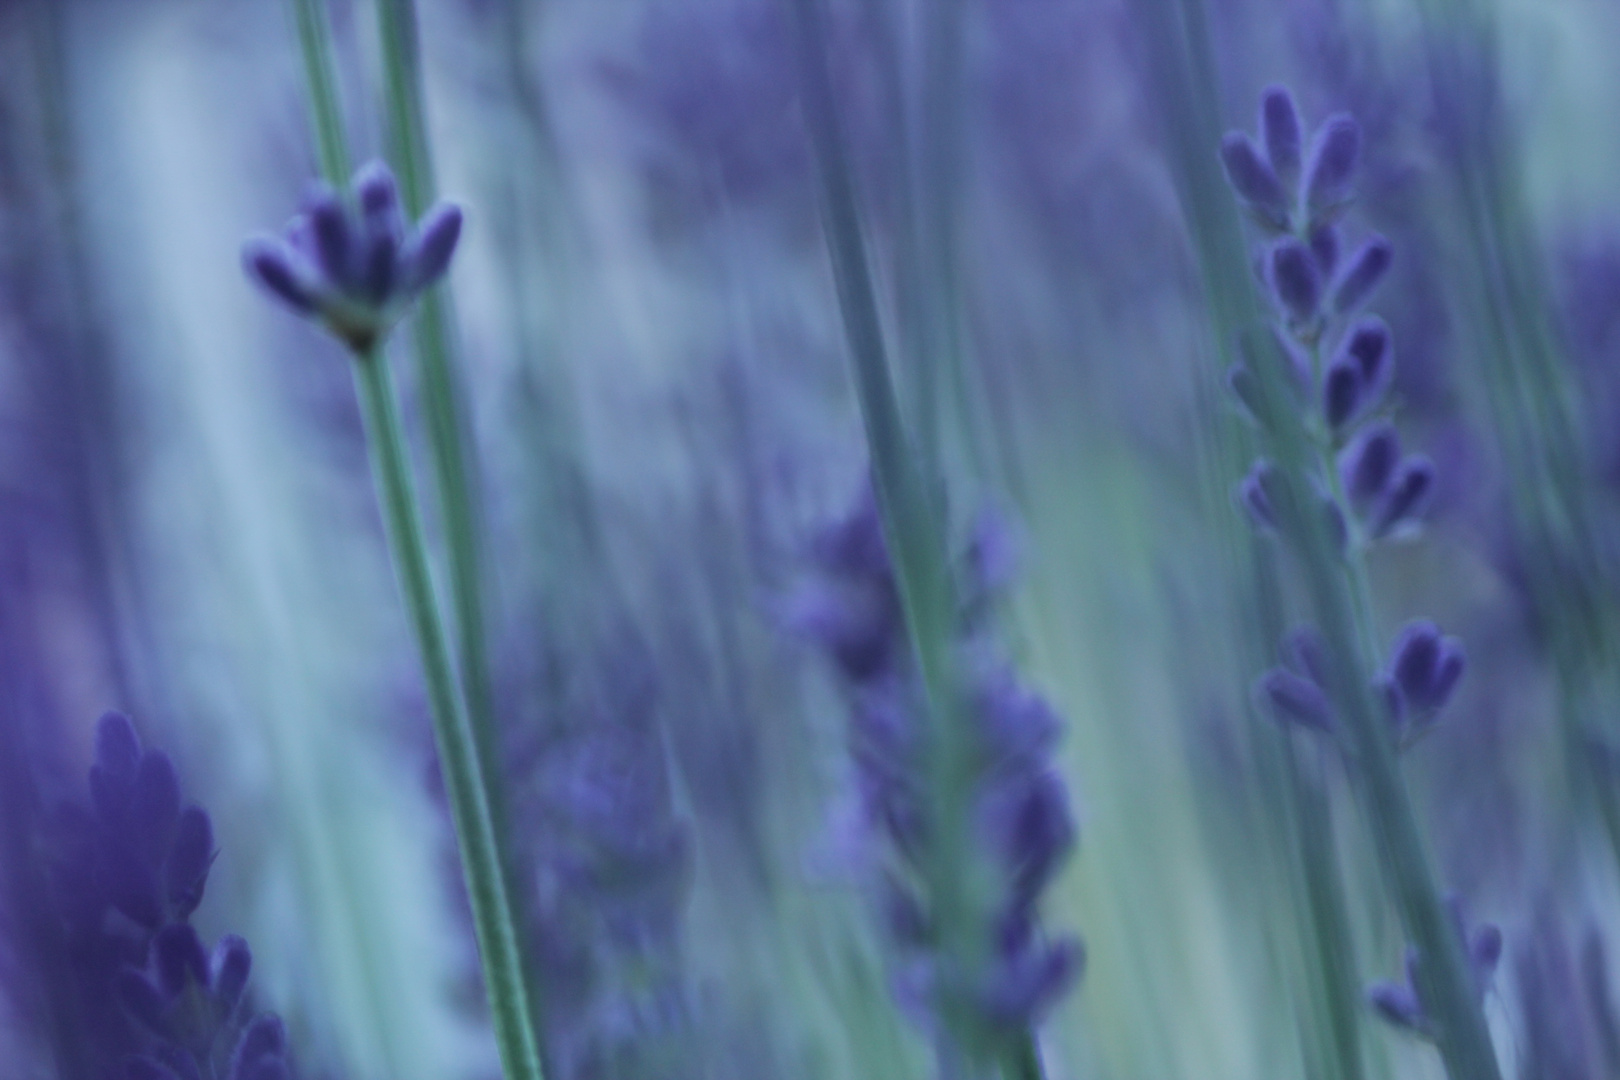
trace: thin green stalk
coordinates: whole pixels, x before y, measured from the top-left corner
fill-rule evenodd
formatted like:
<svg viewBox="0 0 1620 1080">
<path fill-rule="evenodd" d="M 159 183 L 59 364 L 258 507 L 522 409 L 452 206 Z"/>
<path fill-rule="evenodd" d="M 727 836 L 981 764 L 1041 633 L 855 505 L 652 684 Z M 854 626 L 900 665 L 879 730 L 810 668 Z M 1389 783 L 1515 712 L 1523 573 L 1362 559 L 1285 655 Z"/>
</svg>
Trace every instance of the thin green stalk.
<svg viewBox="0 0 1620 1080">
<path fill-rule="evenodd" d="M 392 557 L 417 642 L 428 692 L 436 744 L 460 851 L 498 1047 L 506 1080 L 542 1080 L 542 1069 L 528 1001 L 523 958 L 508 901 L 508 893 L 476 747 L 459 696 L 446 635 L 437 606 L 391 378 L 381 347 L 375 346 L 354 358 L 354 372 L 363 410 L 376 490 L 382 507 Z"/>
<path fill-rule="evenodd" d="M 989 944 L 973 925 L 973 913 L 982 906 L 969 856 L 967 799 L 975 769 L 962 694 L 952 665 L 956 599 L 947 556 L 945 521 L 936 477 L 925 470 L 907 433 L 891 377 L 855 192 L 834 104 L 819 0 L 790 0 L 802 84 L 804 117 L 816 161 L 825 234 L 871 460 L 872 477 L 885 538 L 892 558 L 907 631 L 921 677 L 926 707 L 925 748 L 929 842 L 922 860 L 925 883 L 943 949 L 970 971 L 987 952 Z"/>
<path fill-rule="evenodd" d="M 455 372 L 446 299 L 441 287 L 421 297 L 414 322 L 413 335 L 438 503 L 443 520 L 451 596 L 458 635 L 458 658 L 463 690 L 484 771 L 492 780 L 499 775 L 500 752 L 488 671 L 478 499 L 472 481 L 463 393 Z M 394 164 L 404 206 L 413 221 L 424 212 L 435 195 L 432 165 L 427 144 L 416 14 L 412 0 L 376 0 Z M 507 834 L 504 796 L 498 786 L 489 794 L 499 837 Z"/>
<path fill-rule="evenodd" d="M 293 0 L 294 13 L 315 129 L 320 170 L 327 182 L 340 189 L 347 181 L 351 170 L 331 59 L 330 33 L 321 0 Z"/>
</svg>

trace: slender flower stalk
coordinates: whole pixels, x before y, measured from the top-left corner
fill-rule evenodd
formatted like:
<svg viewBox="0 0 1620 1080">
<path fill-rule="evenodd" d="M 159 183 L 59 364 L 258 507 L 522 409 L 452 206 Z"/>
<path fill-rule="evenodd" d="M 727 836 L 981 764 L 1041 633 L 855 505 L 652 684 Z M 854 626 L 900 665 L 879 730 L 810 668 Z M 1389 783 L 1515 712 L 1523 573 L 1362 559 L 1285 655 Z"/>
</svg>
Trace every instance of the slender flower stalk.
<svg viewBox="0 0 1620 1080">
<path fill-rule="evenodd" d="M 485 773 L 456 679 L 447 633 L 438 610 L 395 397 L 382 346 L 389 331 L 415 298 L 444 276 L 460 233 L 461 213 L 453 204 L 437 204 L 407 233 L 401 221 L 397 186 L 387 167 L 375 162 L 356 175 L 349 202 L 330 187 L 317 187 L 283 236 L 250 239 L 243 251 L 247 271 L 266 291 L 295 311 L 322 324 L 351 351 L 373 468 L 392 556 L 420 654 L 447 793 L 458 838 L 498 1046 L 508 1080 L 540 1080 L 542 1072 L 505 864 L 500 855 L 488 792 L 493 778 Z"/>
<path fill-rule="evenodd" d="M 1279 314 L 1276 335 L 1253 335 L 1248 342 L 1249 367 L 1233 371 L 1233 387 L 1257 423 L 1272 460 L 1259 462 L 1242 485 L 1241 500 L 1258 524 L 1295 548 L 1321 631 L 1291 638 L 1291 666 L 1268 673 L 1258 687 L 1282 717 L 1341 735 L 1397 908 L 1412 943 L 1411 991 L 1452 1080 L 1498 1080 L 1500 1073 L 1483 1014 L 1477 958 L 1471 961 L 1458 921 L 1438 890 L 1397 757 L 1411 722 L 1426 723 L 1449 695 L 1462 663 L 1455 644 L 1415 625 L 1403 636 L 1388 674 L 1378 673 L 1365 565 L 1365 547 L 1414 521 L 1432 482 L 1432 467 L 1422 458 L 1401 459 L 1392 434 L 1375 424 L 1347 443 L 1351 432 L 1379 406 L 1390 370 L 1388 331 L 1378 322 L 1348 318 L 1389 261 L 1378 238 L 1343 259 L 1337 223 L 1347 205 L 1359 149 L 1359 129 L 1348 115 L 1329 117 L 1305 151 L 1296 110 L 1286 90 L 1273 87 L 1263 96 L 1261 141 L 1234 131 L 1221 140 L 1221 157 L 1232 187 L 1263 232 L 1273 237 L 1264 261 L 1265 279 Z"/>
<path fill-rule="evenodd" d="M 945 965 L 959 978 L 988 969 L 997 945 L 982 916 L 996 905 L 994 881 L 973 858 L 984 751 L 968 684 L 956 667 L 962 602 L 947 550 L 947 530 L 938 477 L 932 475 L 906 428 L 890 373 L 852 178 L 835 107 L 825 43 L 824 11 L 818 0 L 791 0 L 790 8 L 803 94 L 804 118 L 816 161 L 824 229 L 868 444 L 883 577 L 893 591 L 902 651 L 916 675 L 920 709 L 912 733 L 919 765 L 915 809 L 923 821 L 909 860 L 915 867 L 927 913 L 928 937 Z M 943 1048 L 942 1068 L 952 1074 L 966 1061 L 982 1068 L 985 1054 L 1011 1070 L 1039 1074 L 1039 1054 L 1027 1022 L 1009 1047 L 986 1044 L 972 1009 L 934 988 L 930 1002 L 955 1044 Z"/>
</svg>

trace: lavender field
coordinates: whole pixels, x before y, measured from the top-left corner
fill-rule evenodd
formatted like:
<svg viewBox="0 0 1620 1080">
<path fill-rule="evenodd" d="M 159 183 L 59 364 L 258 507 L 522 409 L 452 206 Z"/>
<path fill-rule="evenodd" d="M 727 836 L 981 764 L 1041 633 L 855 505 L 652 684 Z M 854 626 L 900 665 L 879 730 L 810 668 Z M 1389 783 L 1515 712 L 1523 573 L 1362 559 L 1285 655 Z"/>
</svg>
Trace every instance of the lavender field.
<svg viewBox="0 0 1620 1080">
<path fill-rule="evenodd" d="M 1593 0 L 7 0 L 0 1 L 0 1080 L 1618 1080 L 1620 1074 L 1620 218 L 1620 7 Z"/>
</svg>

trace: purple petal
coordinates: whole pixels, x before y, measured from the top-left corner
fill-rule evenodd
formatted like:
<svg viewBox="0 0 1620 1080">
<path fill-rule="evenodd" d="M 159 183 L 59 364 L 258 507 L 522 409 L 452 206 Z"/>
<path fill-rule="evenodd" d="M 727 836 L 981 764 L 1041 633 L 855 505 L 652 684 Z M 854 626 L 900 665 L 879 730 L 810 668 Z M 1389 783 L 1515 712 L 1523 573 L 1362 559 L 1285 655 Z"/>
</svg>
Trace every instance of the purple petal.
<svg viewBox="0 0 1620 1080">
<path fill-rule="evenodd" d="M 1326 641 L 1314 626 L 1304 625 L 1291 630 L 1285 637 L 1282 644 L 1282 652 L 1285 659 L 1297 673 L 1303 675 L 1322 688 L 1327 685 L 1328 654 Z"/>
<path fill-rule="evenodd" d="M 452 203 L 442 202 L 430 208 L 419 224 L 417 233 L 400 256 L 402 288 L 409 292 L 425 289 L 435 283 L 446 271 L 458 242 L 463 222 L 463 214 L 459 207 Z"/>
<path fill-rule="evenodd" d="M 1290 207 L 1282 183 L 1254 140 L 1246 133 L 1230 132 L 1221 141 L 1220 156 L 1229 183 L 1236 194 L 1269 221 L 1281 227 L 1285 224 Z"/>
<path fill-rule="evenodd" d="M 1284 184 L 1291 184 L 1298 179 L 1301 163 L 1302 129 L 1297 107 L 1291 94 L 1284 86 L 1272 85 L 1262 91 L 1260 111 L 1260 128 L 1271 167 Z"/>
<path fill-rule="evenodd" d="M 251 970 L 252 956 L 248 945 L 244 939 L 234 934 L 229 934 L 222 937 L 214 949 L 209 966 L 209 983 L 221 1016 L 228 1019 L 240 1000 Z"/>
<path fill-rule="evenodd" d="M 316 306 L 316 292 L 307 274 L 302 272 L 294 260 L 295 256 L 282 241 L 267 237 L 250 239 L 244 246 L 242 255 L 244 267 L 249 276 L 263 288 L 297 312 L 304 314 L 312 313 Z"/>
<path fill-rule="evenodd" d="M 1261 675 L 1256 685 L 1256 696 L 1268 705 L 1273 716 L 1280 721 L 1297 724 L 1316 731 L 1327 732 L 1332 730 L 1332 707 L 1322 687 L 1312 681 L 1285 668 L 1278 667 L 1269 670 Z"/>
<path fill-rule="evenodd" d="M 1359 156 L 1361 135 L 1359 125 L 1347 114 L 1336 114 L 1325 121 L 1316 134 L 1305 176 L 1306 201 L 1313 213 L 1330 210 L 1347 200 Z"/>
<path fill-rule="evenodd" d="M 181 797 L 178 777 L 171 760 L 163 751 L 151 750 L 143 755 L 132 787 L 128 811 L 128 828 L 143 848 L 155 858 L 167 842 L 178 817 Z"/>
<path fill-rule="evenodd" d="M 1384 494 L 1400 462 L 1400 448 L 1398 434 L 1391 424 L 1382 422 L 1363 429 L 1339 457 L 1340 478 L 1353 505 L 1364 508 Z"/>
<path fill-rule="evenodd" d="M 1297 321 L 1308 321 L 1317 314 L 1321 296 L 1321 284 L 1315 260 L 1308 248 L 1297 240 L 1290 238 L 1281 241 L 1272 248 L 1269 261 L 1269 283 L 1278 303 Z"/>
<path fill-rule="evenodd" d="M 1362 402 L 1362 386 L 1361 369 L 1352 361 L 1341 358 L 1330 364 L 1323 378 L 1322 405 L 1324 419 L 1330 428 L 1336 431 L 1353 419 L 1360 410 Z"/>
<path fill-rule="evenodd" d="M 306 209 L 313 241 L 313 255 L 319 267 L 330 281 L 347 284 L 352 280 L 353 274 L 355 239 L 349 217 L 337 192 L 324 184 L 318 184 L 306 201 Z"/>
<path fill-rule="evenodd" d="M 1352 257 L 1334 292 L 1333 307 L 1338 314 L 1346 314 L 1361 305 L 1385 276 L 1393 261 L 1393 246 L 1382 236 L 1374 235 L 1362 244 Z"/>
<path fill-rule="evenodd" d="M 1381 1017 L 1391 1024 L 1416 1032 L 1424 1032 L 1427 1027 L 1427 1020 L 1413 988 L 1384 980 L 1369 987 L 1367 993 L 1368 1002 Z"/>
<path fill-rule="evenodd" d="M 1434 485 L 1435 471 L 1433 463 L 1421 455 L 1413 455 L 1403 461 L 1392 479 L 1382 504 L 1375 516 L 1372 529 L 1373 537 L 1384 537 L 1403 525 L 1414 521 L 1421 516 Z"/>
<path fill-rule="evenodd" d="M 165 884 L 170 903 L 174 905 L 181 917 L 189 915 L 201 902 L 208 872 L 215 854 L 211 821 L 206 811 L 195 805 L 189 805 L 180 813 L 165 869 Z"/>
<path fill-rule="evenodd" d="M 1340 231 L 1337 226 L 1331 223 L 1325 223 L 1313 229 L 1308 238 L 1308 243 L 1319 270 L 1324 277 L 1332 277 L 1337 267 L 1342 239 Z"/>
<path fill-rule="evenodd" d="M 253 1071 L 265 1063 L 278 1061 L 284 1057 L 286 1052 L 286 1031 L 281 1019 L 273 1014 L 261 1014 L 250 1022 L 243 1031 L 233 1052 L 229 1075 L 234 1080 L 245 1080 L 256 1075 Z"/>
</svg>

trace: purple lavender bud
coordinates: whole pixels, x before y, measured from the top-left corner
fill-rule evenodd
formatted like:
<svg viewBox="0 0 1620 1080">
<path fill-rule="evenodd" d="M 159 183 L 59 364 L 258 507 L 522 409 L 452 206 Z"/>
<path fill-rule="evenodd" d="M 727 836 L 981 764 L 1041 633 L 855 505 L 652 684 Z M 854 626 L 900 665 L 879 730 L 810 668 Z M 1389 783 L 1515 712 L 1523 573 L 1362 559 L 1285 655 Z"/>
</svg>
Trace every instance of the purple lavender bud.
<svg viewBox="0 0 1620 1080">
<path fill-rule="evenodd" d="M 165 1031 L 167 1006 L 163 995 L 144 973 L 133 968 L 124 968 L 115 976 L 113 986 L 118 1000 L 132 1017 L 151 1030 L 160 1034 Z"/>
<path fill-rule="evenodd" d="M 1272 170 L 1284 185 L 1290 186 L 1298 181 L 1301 163 L 1302 129 L 1298 109 L 1290 92 L 1284 86 L 1274 85 L 1262 90 L 1259 127 Z"/>
<path fill-rule="evenodd" d="M 1500 927 L 1491 923 L 1483 923 L 1474 929 L 1468 940 L 1468 957 L 1482 993 L 1486 989 L 1498 966 L 1503 952 L 1504 938 Z"/>
<path fill-rule="evenodd" d="M 1391 333 L 1387 324 L 1375 316 L 1358 319 L 1346 333 L 1337 352 L 1337 356 L 1352 359 L 1359 368 L 1363 385 L 1366 389 L 1366 405 L 1374 405 L 1387 389 L 1392 378 L 1394 365 Z"/>
<path fill-rule="evenodd" d="M 1294 671 L 1304 676 L 1321 688 L 1327 686 L 1328 654 L 1326 641 L 1314 626 L 1303 625 L 1293 629 L 1284 637 L 1281 648 L 1284 659 Z"/>
<path fill-rule="evenodd" d="M 1307 246 L 1292 238 L 1287 238 L 1278 242 L 1270 251 L 1268 281 L 1274 296 L 1287 313 L 1296 321 L 1307 322 L 1316 316 L 1321 298 L 1321 284 L 1314 258 Z"/>
<path fill-rule="evenodd" d="M 1391 676 L 1405 703 L 1416 714 L 1433 714 L 1447 703 L 1463 673 L 1466 663 L 1461 643 L 1454 637 L 1443 637 L 1436 624 L 1426 620 L 1418 620 L 1408 624 L 1400 634 L 1392 653 Z"/>
<path fill-rule="evenodd" d="M 400 204 L 396 179 L 387 164 L 380 160 L 372 160 L 357 170 L 351 180 L 368 233 L 386 232 L 397 233 L 399 225 Z"/>
<path fill-rule="evenodd" d="M 399 242 L 394 232 L 372 232 L 368 238 L 363 259 L 362 278 L 359 284 L 359 290 L 364 299 L 379 306 L 386 302 L 397 281 Z"/>
<path fill-rule="evenodd" d="M 1256 683 L 1256 696 L 1267 705 L 1274 718 L 1282 722 L 1296 724 L 1315 731 L 1328 732 L 1332 730 L 1332 707 L 1322 687 L 1311 680 L 1282 667 L 1268 669 Z"/>
<path fill-rule="evenodd" d="M 1077 941 L 1066 939 L 1054 944 L 1025 952 L 1004 962 L 981 993 L 980 1007 L 985 1017 L 997 1026 L 1012 1030 L 1026 1030 L 1041 1019 L 1046 1010 L 1062 996 L 1078 977 L 1084 965 L 1084 950 Z"/>
<path fill-rule="evenodd" d="M 1073 846 L 1076 834 L 1064 784 L 1056 774 L 1047 770 L 1031 777 L 1019 779 L 1014 791 L 990 796 L 991 831 L 995 848 L 1012 875 L 1014 896 L 1021 901 L 1031 901 L 1044 888 Z"/>
<path fill-rule="evenodd" d="M 1306 203 L 1314 217 L 1333 210 L 1348 199 L 1360 149 L 1360 127 L 1350 115 L 1340 113 L 1326 119 L 1315 135 L 1304 181 Z"/>
<path fill-rule="evenodd" d="M 1279 529 L 1277 507 L 1282 494 L 1282 476 L 1275 466 L 1263 459 L 1256 461 L 1239 486 L 1238 498 L 1255 527 L 1265 532 L 1276 533 Z"/>
<path fill-rule="evenodd" d="M 337 192 L 324 183 L 316 183 L 306 201 L 306 213 L 310 226 L 312 253 L 317 265 L 329 280 L 346 284 L 352 279 L 354 260 L 354 239 L 348 215 Z"/>
<path fill-rule="evenodd" d="M 1421 515 L 1432 492 L 1435 476 L 1433 462 L 1420 455 L 1412 455 L 1403 460 L 1391 480 L 1371 523 L 1371 533 L 1374 538 L 1385 537 L 1402 526 L 1416 521 Z"/>
<path fill-rule="evenodd" d="M 1418 1033 L 1427 1032 L 1428 1022 L 1413 987 L 1388 981 L 1382 981 L 1372 985 L 1367 992 L 1368 1002 L 1381 1017 L 1393 1025 Z"/>
<path fill-rule="evenodd" d="M 317 306 L 317 293 L 309 273 L 300 265 L 300 261 L 285 243 L 270 237 L 254 237 L 244 244 L 242 255 L 244 267 L 251 278 L 270 293 L 300 314 L 311 314 Z"/>
<path fill-rule="evenodd" d="M 1308 243 L 1321 275 L 1325 278 L 1331 277 L 1337 268 L 1341 249 L 1341 234 L 1338 226 L 1332 223 L 1323 223 L 1313 229 L 1308 238 Z"/>
<path fill-rule="evenodd" d="M 1383 496 L 1395 473 L 1400 460 L 1399 438 L 1395 428 L 1386 421 L 1364 428 L 1339 456 L 1340 477 L 1353 507 L 1364 508 Z"/>
<path fill-rule="evenodd" d="M 1350 358 L 1340 358 L 1330 363 L 1323 378 L 1322 399 L 1323 416 L 1330 429 L 1337 431 L 1346 425 L 1361 410 L 1363 386 L 1360 367 Z"/>
<path fill-rule="evenodd" d="M 113 837 L 105 837 L 101 846 L 98 883 L 111 904 L 139 925 L 155 929 L 162 921 L 163 913 L 156 875 L 143 853 Z"/>
<path fill-rule="evenodd" d="M 1384 277 L 1393 261 L 1393 247 L 1385 237 L 1374 235 L 1364 242 L 1352 257 L 1343 275 L 1335 287 L 1333 298 L 1333 306 L 1336 313 L 1342 315 L 1354 310 L 1362 304 Z"/>
<path fill-rule="evenodd" d="M 153 940 L 153 951 L 161 989 L 167 997 L 174 998 L 186 990 L 189 980 L 202 987 L 208 986 L 208 957 L 195 929 L 188 923 L 172 923 L 161 928 Z"/>
<path fill-rule="evenodd" d="M 428 210 L 418 225 L 417 231 L 400 255 L 400 268 L 401 287 L 410 293 L 433 285 L 446 271 L 457 244 L 463 222 L 462 210 L 453 203 L 440 202 Z"/>
<path fill-rule="evenodd" d="M 171 760 L 163 751 L 151 750 L 142 756 L 131 793 L 128 811 L 128 829 L 146 851 L 155 854 L 166 845 L 179 813 L 181 796 L 178 777 Z"/>
<path fill-rule="evenodd" d="M 1229 183 L 1235 193 L 1269 224 L 1278 229 L 1286 227 L 1290 206 L 1281 181 L 1253 139 L 1245 133 L 1233 131 L 1226 134 L 1221 141 L 1220 155 Z"/>
<path fill-rule="evenodd" d="M 233 1052 L 228 1075 L 231 1080 L 256 1080 L 261 1066 L 268 1062 L 277 1062 L 286 1056 L 286 1030 L 280 1018 L 272 1014 L 262 1014 L 251 1021 L 243 1031 Z"/>
<path fill-rule="evenodd" d="M 209 982 L 220 1016 L 228 1020 L 241 998 L 251 970 L 252 958 L 249 947 L 244 939 L 234 934 L 226 934 L 216 945 L 209 963 Z"/>
<path fill-rule="evenodd" d="M 165 883 L 170 903 L 174 905 L 180 917 L 187 917 L 201 903 L 208 873 L 215 855 L 214 840 L 210 816 L 200 807 L 191 804 L 180 813 L 165 869 Z"/>
</svg>

